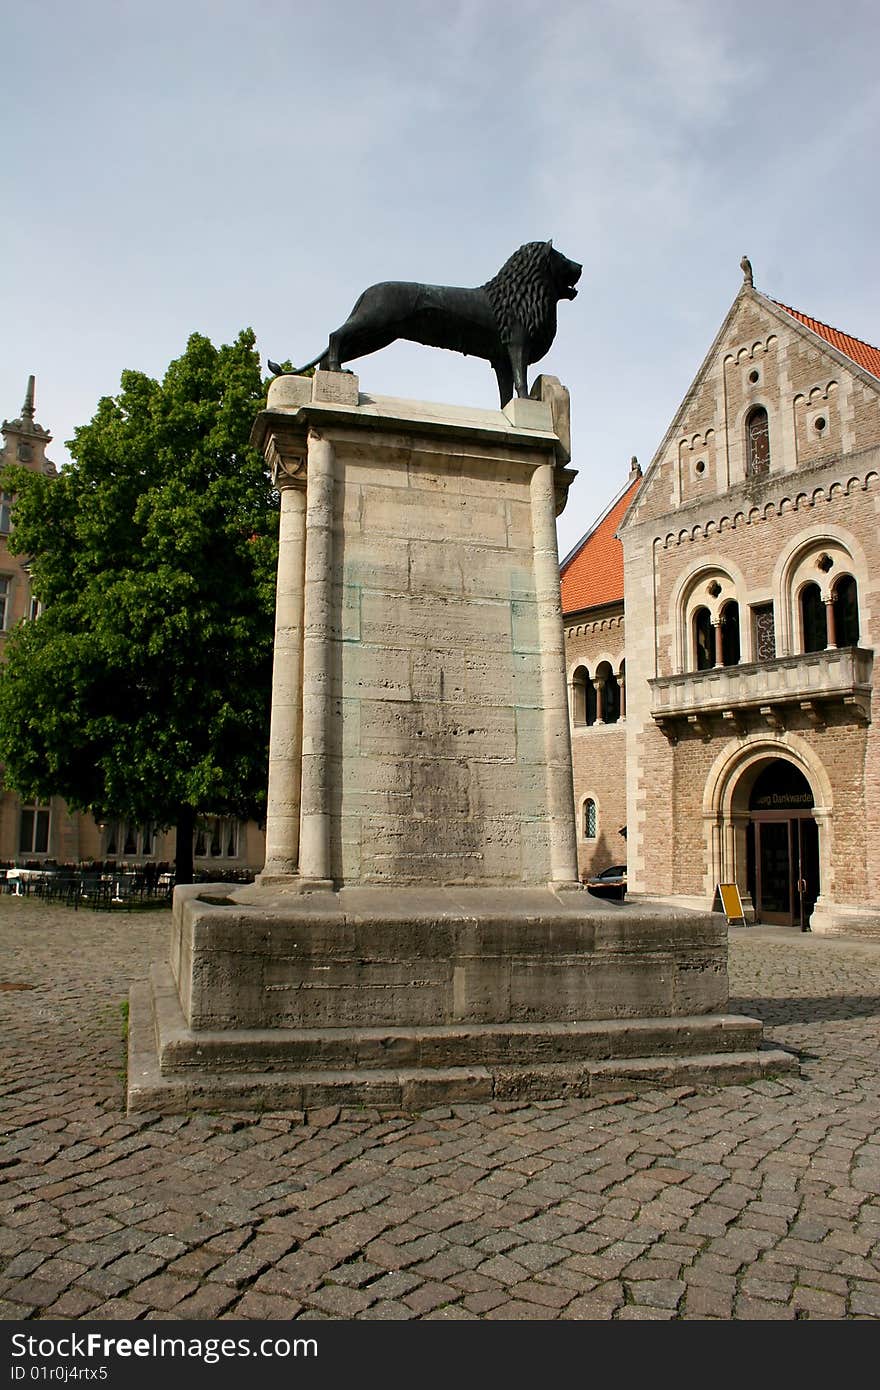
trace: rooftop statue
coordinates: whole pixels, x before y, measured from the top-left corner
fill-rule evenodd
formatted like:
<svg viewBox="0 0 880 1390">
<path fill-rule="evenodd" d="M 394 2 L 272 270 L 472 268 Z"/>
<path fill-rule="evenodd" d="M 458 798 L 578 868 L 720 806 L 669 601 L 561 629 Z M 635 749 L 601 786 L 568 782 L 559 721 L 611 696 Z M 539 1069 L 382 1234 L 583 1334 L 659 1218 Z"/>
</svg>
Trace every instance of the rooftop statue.
<svg viewBox="0 0 880 1390">
<path fill-rule="evenodd" d="M 497 377 L 501 406 L 506 405 L 515 392 L 522 397 L 528 396 L 527 367 L 545 357 L 556 335 L 558 300 L 575 299 L 582 266 L 566 258 L 546 240 L 520 246 L 491 280 L 474 289 L 405 282 L 383 282 L 370 287 L 361 294 L 346 322 L 330 335 L 326 349 L 297 372 L 303 372 L 316 365 L 331 371 L 341 371 L 343 363 L 376 352 L 400 338 L 489 360 Z M 276 375 L 285 373 L 271 360 L 268 368 Z"/>
</svg>

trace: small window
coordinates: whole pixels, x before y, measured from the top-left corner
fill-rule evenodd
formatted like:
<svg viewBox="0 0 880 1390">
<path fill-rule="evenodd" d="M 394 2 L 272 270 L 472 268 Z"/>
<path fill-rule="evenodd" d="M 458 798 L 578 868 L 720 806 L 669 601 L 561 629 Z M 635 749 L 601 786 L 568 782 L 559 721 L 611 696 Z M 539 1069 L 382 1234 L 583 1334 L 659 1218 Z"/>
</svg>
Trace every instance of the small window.
<svg viewBox="0 0 880 1390">
<path fill-rule="evenodd" d="M 843 575 L 835 586 L 833 602 L 834 623 L 836 643 L 838 647 L 857 646 L 859 641 L 859 619 L 857 585 L 853 576 Z"/>
<path fill-rule="evenodd" d="M 597 817 L 596 804 L 593 799 L 589 798 L 584 802 L 583 809 L 583 837 L 586 839 L 595 839 L 597 832 Z"/>
<path fill-rule="evenodd" d="M 695 664 L 698 671 L 710 669 L 715 666 L 715 650 L 714 631 L 709 610 L 705 607 L 699 607 L 693 615 L 693 625 L 695 656 Z"/>
<path fill-rule="evenodd" d="M 585 725 L 587 721 L 586 714 L 586 687 L 589 680 L 589 673 L 584 667 L 578 667 L 572 678 L 572 721 L 575 727 Z"/>
<path fill-rule="evenodd" d="M 747 447 L 747 474 L 753 476 L 768 473 L 770 464 L 769 425 L 767 412 L 763 407 L 757 406 L 749 413 L 746 423 Z"/>
<path fill-rule="evenodd" d="M 23 855 L 48 853 L 50 822 L 50 809 L 47 803 L 35 802 L 21 807 L 20 818 L 19 843 L 19 853 Z"/>
<path fill-rule="evenodd" d="M 238 857 L 239 849 L 239 822 L 233 819 L 214 817 L 199 822 L 196 831 L 194 845 L 194 855 L 198 858 L 221 858 L 234 859 Z"/>
<path fill-rule="evenodd" d="M 723 607 L 721 611 L 721 632 L 722 662 L 725 667 L 738 664 L 740 659 L 740 641 L 739 608 L 736 600 L 729 600 Z"/>
<path fill-rule="evenodd" d="M 597 683 L 600 688 L 602 719 L 605 724 L 617 723 L 620 718 L 620 687 L 609 663 L 604 662 L 599 665 L 596 673 Z"/>
<path fill-rule="evenodd" d="M 808 582 L 801 591 L 800 601 L 803 641 L 803 651 L 806 653 L 825 650 L 828 644 L 827 633 L 827 622 L 825 606 L 818 584 Z"/>
<path fill-rule="evenodd" d="M 755 660 L 759 662 L 774 660 L 776 655 L 774 609 L 772 603 L 753 606 L 752 610 L 753 620 Z"/>
<path fill-rule="evenodd" d="M 134 820 L 114 821 L 108 825 L 105 855 L 109 858 L 121 855 L 126 858 L 131 857 L 135 858 L 152 856 L 155 849 L 155 832 L 151 823 L 139 824 Z"/>
<path fill-rule="evenodd" d="M 572 719 L 575 727 L 589 726 L 596 722 L 597 702 L 596 691 L 588 669 L 584 667 L 578 667 L 572 679 Z"/>
<path fill-rule="evenodd" d="M 13 501 L 13 494 L 3 490 L 0 494 L 0 534 L 8 534 L 11 529 L 11 509 Z"/>
</svg>

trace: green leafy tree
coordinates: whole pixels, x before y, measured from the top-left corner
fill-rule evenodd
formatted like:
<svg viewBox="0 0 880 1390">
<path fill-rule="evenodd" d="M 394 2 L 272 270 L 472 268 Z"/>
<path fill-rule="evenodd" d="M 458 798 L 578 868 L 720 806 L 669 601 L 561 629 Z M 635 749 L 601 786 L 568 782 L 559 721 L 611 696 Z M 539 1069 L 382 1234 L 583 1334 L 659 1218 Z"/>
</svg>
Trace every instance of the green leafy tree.
<svg viewBox="0 0 880 1390">
<path fill-rule="evenodd" d="M 176 879 L 191 881 L 193 828 L 199 813 L 259 817 L 266 788 L 278 502 L 260 457 L 248 444 L 252 423 L 265 397 L 252 331 L 246 329 L 233 344 L 218 347 L 196 333 L 160 383 L 137 371 L 124 371 L 118 396 L 102 398 L 93 420 L 68 443 L 74 462 L 55 479 L 13 466 L 4 471 L 2 486 L 16 494 L 11 545 L 29 558 L 33 590 L 44 606 L 39 616 L 12 631 L 0 680 L 0 751 L 6 783 L 25 797 L 60 795 L 75 809 L 90 811 L 98 820 L 124 816 L 176 829 Z"/>
</svg>

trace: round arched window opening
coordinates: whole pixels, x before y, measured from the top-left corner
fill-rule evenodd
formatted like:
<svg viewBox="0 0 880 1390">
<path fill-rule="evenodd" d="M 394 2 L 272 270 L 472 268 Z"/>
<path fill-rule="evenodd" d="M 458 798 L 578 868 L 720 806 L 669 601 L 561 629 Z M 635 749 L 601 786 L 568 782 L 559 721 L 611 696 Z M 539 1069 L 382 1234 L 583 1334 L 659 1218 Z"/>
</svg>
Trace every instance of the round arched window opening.
<svg viewBox="0 0 880 1390">
<path fill-rule="evenodd" d="M 760 378 L 760 375 L 757 369 L 754 369 L 748 373 L 748 379 L 751 384 L 757 384 Z"/>
<path fill-rule="evenodd" d="M 818 416 L 814 422 L 814 427 L 817 432 L 821 433 L 826 429 L 827 423 L 825 416 Z"/>
<path fill-rule="evenodd" d="M 702 475 L 706 469 L 706 464 L 704 460 L 698 460 L 695 465 L 695 470 L 698 475 Z"/>
</svg>

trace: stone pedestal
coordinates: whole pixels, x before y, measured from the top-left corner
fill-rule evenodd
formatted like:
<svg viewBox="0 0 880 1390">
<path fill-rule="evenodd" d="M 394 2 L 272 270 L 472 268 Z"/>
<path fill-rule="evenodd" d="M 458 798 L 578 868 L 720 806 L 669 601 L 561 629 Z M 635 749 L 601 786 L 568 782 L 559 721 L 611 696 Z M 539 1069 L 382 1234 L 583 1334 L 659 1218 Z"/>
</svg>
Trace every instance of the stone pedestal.
<svg viewBox="0 0 880 1390">
<path fill-rule="evenodd" d="M 282 493 L 265 869 L 252 889 L 180 888 L 175 895 L 170 964 L 156 967 L 150 988 L 132 992 L 129 1106 L 156 1109 L 273 1104 L 299 1108 L 339 1101 L 409 1107 L 450 1099 L 585 1094 L 622 1081 L 740 1077 L 791 1067 L 789 1054 L 760 1051 L 760 1024 L 728 1017 L 725 919 L 599 902 L 578 884 L 572 776 L 555 524 L 569 486 L 567 393 L 553 378 L 539 378 L 533 398 L 488 411 L 361 395 L 353 374 L 318 372 L 313 379 L 278 378 L 254 430 Z"/>
</svg>

